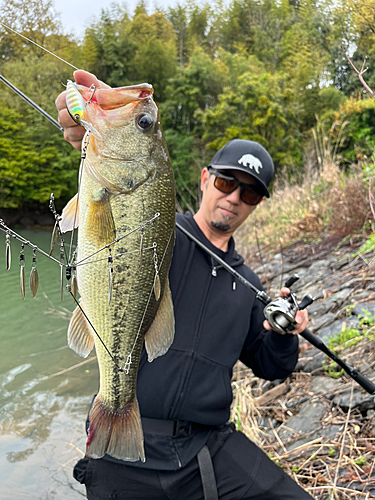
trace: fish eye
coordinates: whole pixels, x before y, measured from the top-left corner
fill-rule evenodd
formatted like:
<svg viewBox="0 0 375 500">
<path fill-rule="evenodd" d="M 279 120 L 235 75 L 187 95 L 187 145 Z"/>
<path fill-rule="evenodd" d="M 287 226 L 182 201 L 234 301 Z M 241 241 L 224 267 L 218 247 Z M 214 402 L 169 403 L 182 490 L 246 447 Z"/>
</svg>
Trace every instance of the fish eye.
<svg viewBox="0 0 375 500">
<path fill-rule="evenodd" d="M 147 131 L 151 129 L 154 124 L 154 121 L 150 114 L 144 113 L 140 113 L 136 118 L 136 124 L 139 129 L 143 131 Z"/>
</svg>

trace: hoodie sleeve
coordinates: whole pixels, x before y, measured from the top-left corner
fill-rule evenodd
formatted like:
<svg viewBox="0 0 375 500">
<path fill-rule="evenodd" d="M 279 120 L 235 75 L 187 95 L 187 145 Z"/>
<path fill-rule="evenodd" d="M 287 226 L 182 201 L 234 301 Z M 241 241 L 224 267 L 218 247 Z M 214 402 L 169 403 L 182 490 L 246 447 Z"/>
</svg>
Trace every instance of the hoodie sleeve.
<svg viewBox="0 0 375 500">
<path fill-rule="evenodd" d="M 264 316 L 263 311 L 264 306 L 260 301 L 254 300 L 253 306 L 251 312 L 251 318 L 250 329 L 240 355 L 240 360 L 249 367 L 251 368 L 256 376 L 269 380 L 284 378 L 291 374 L 298 360 L 298 339 L 297 335 L 290 334 L 282 335 L 276 332 L 263 329 Z M 261 288 L 260 283 L 256 285 Z"/>
</svg>

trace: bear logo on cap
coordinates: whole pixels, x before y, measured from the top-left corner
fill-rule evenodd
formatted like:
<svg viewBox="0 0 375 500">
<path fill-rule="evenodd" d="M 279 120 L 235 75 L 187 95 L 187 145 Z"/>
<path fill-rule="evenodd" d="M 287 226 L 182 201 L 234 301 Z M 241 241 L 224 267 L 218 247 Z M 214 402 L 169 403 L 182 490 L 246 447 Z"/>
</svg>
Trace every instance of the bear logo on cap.
<svg viewBox="0 0 375 500">
<path fill-rule="evenodd" d="M 238 163 L 243 165 L 244 167 L 248 167 L 255 170 L 257 174 L 261 173 L 259 171 L 263 166 L 260 160 L 252 155 L 250 154 L 244 154 L 238 161 Z"/>
</svg>

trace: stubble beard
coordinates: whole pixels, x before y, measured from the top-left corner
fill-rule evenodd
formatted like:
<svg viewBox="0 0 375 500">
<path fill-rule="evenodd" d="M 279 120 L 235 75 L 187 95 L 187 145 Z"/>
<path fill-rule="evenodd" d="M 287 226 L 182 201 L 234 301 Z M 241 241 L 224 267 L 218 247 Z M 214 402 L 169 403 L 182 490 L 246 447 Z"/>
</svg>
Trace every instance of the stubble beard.
<svg viewBox="0 0 375 500">
<path fill-rule="evenodd" d="M 211 226 L 216 229 L 222 232 L 226 232 L 230 230 L 230 224 L 229 224 L 225 222 L 219 222 L 211 221 Z"/>
</svg>

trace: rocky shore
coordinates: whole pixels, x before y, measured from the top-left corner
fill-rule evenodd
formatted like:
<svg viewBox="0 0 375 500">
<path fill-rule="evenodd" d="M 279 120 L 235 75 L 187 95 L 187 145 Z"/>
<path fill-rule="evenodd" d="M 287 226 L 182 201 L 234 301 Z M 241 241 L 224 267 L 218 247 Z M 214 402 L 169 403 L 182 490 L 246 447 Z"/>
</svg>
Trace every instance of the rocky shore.
<svg viewBox="0 0 375 500">
<path fill-rule="evenodd" d="M 250 436 L 258 442 L 266 452 L 316 499 L 352 499 L 375 498 L 375 396 L 367 393 L 349 377 L 341 373 L 331 360 L 300 337 L 300 357 L 294 373 L 289 379 L 269 382 L 252 377 L 244 366 L 238 365 L 233 384 L 236 395 L 232 414 L 246 433 L 246 418 L 236 413 L 236 406 L 251 391 L 253 408 L 248 427 Z M 340 358 L 375 383 L 375 252 L 358 253 L 366 239 L 360 238 L 342 238 L 328 234 L 307 242 L 301 241 L 275 254 L 257 252 L 256 256 L 248 256 L 247 262 L 261 278 L 269 295 L 275 297 L 283 284 L 294 273 L 301 278 L 291 287 L 300 300 L 308 293 L 316 299 L 309 309 L 309 328 L 327 345 L 334 338 L 336 346 L 330 346 Z"/>
</svg>

